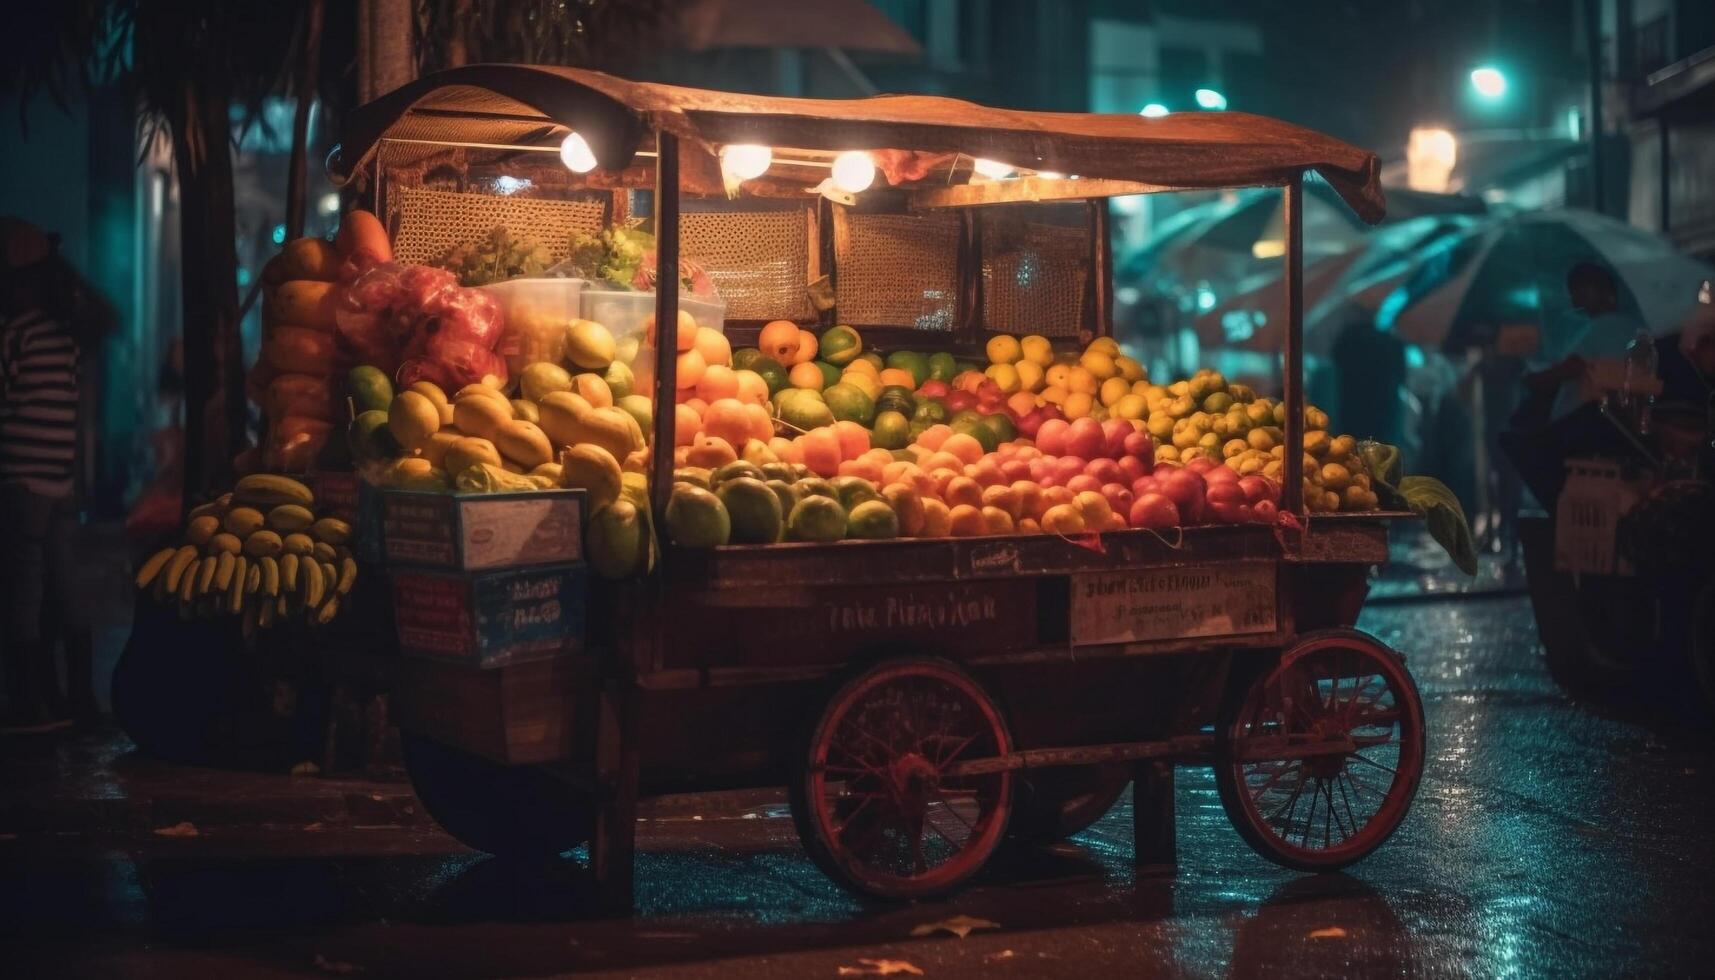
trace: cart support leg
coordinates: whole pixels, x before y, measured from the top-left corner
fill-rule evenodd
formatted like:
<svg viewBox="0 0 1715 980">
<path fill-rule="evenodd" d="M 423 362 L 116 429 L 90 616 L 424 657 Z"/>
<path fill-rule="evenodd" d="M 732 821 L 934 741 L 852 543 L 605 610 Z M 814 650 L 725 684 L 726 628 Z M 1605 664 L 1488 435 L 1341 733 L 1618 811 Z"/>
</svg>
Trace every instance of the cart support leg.
<svg viewBox="0 0 1715 980">
<path fill-rule="evenodd" d="M 1176 828 L 1174 802 L 1174 766 L 1171 761 L 1155 760 L 1142 760 L 1133 765 L 1134 787 L 1134 864 L 1139 874 L 1173 874 L 1176 869 Z"/>
<path fill-rule="evenodd" d="M 590 852 L 591 867 L 595 881 L 597 899 L 604 912 L 628 916 L 633 909 L 634 854 L 639 764 L 636 740 L 635 690 L 626 683 L 609 683 L 601 696 L 596 748 L 598 784 L 601 796 Z"/>
</svg>

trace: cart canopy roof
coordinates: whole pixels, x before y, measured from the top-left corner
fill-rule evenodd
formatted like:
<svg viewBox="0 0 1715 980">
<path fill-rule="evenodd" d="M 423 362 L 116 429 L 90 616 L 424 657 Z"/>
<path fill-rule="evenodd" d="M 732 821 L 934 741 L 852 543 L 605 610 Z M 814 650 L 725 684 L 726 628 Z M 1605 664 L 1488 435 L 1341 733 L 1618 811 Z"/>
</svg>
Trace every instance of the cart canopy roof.
<svg viewBox="0 0 1715 980">
<path fill-rule="evenodd" d="M 900 95 L 844 100 L 768 97 L 630 81 L 588 70 L 550 66 L 487 64 L 451 69 L 416 80 L 349 113 L 329 172 L 342 182 L 366 165 L 383 139 L 543 147 L 557 145 L 572 128 L 583 134 L 603 168 L 625 168 L 649 131 L 668 132 L 712 154 L 726 144 L 751 143 L 816 151 L 892 149 L 995 159 L 1017 167 L 1167 188 L 1209 188 L 1279 184 L 1308 169 L 1317 172 L 1360 217 L 1371 223 L 1382 218 L 1385 207 L 1376 155 L 1306 128 L 1238 111 L 1182 113 L 1156 118 L 1128 115 L 1035 112 L 992 108 L 945 97 Z"/>
</svg>

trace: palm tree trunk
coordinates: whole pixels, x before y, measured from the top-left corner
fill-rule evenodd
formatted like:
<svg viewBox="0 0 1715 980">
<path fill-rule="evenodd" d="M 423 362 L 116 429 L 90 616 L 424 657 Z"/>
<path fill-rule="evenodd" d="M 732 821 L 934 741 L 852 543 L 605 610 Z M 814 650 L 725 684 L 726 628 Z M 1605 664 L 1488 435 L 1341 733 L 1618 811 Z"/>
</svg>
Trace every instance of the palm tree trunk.
<svg viewBox="0 0 1715 980">
<path fill-rule="evenodd" d="M 234 456 L 243 438 L 245 409 L 238 311 L 236 238 L 229 94 L 186 82 L 182 117 L 170 120 L 180 193 L 181 243 L 182 332 L 185 364 L 185 461 L 184 496 L 187 507 L 229 481 Z"/>
<path fill-rule="evenodd" d="M 289 162 L 285 223 L 287 241 L 303 236 L 305 223 L 306 163 L 310 109 L 316 98 L 323 24 L 323 0 L 308 0 L 305 10 L 304 34 L 297 84 L 293 137 Z"/>
</svg>

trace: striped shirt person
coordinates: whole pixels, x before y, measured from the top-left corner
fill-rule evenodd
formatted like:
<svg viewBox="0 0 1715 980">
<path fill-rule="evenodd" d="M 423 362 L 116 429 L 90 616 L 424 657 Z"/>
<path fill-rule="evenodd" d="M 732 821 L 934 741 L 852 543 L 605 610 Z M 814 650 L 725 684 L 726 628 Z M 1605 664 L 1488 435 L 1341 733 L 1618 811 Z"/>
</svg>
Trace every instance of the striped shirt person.
<svg viewBox="0 0 1715 980">
<path fill-rule="evenodd" d="M 25 484 L 35 494 L 60 499 L 73 495 L 78 438 L 78 347 L 70 332 L 39 310 L 29 310 L 6 323 L 0 357 L 0 481 Z"/>
</svg>

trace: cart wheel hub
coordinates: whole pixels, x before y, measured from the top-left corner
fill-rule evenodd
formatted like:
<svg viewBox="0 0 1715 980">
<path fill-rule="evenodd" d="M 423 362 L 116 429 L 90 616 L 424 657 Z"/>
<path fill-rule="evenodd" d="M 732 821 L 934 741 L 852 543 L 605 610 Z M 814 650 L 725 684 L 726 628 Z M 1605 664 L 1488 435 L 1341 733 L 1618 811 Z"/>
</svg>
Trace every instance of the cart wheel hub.
<svg viewBox="0 0 1715 980">
<path fill-rule="evenodd" d="M 914 752 L 900 756 L 889 765 L 890 788 L 894 799 L 902 811 L 914 813 L 926 810 L 929 799 L 939 785 L 939 770 L 924 756 Z"/>
</svg>

